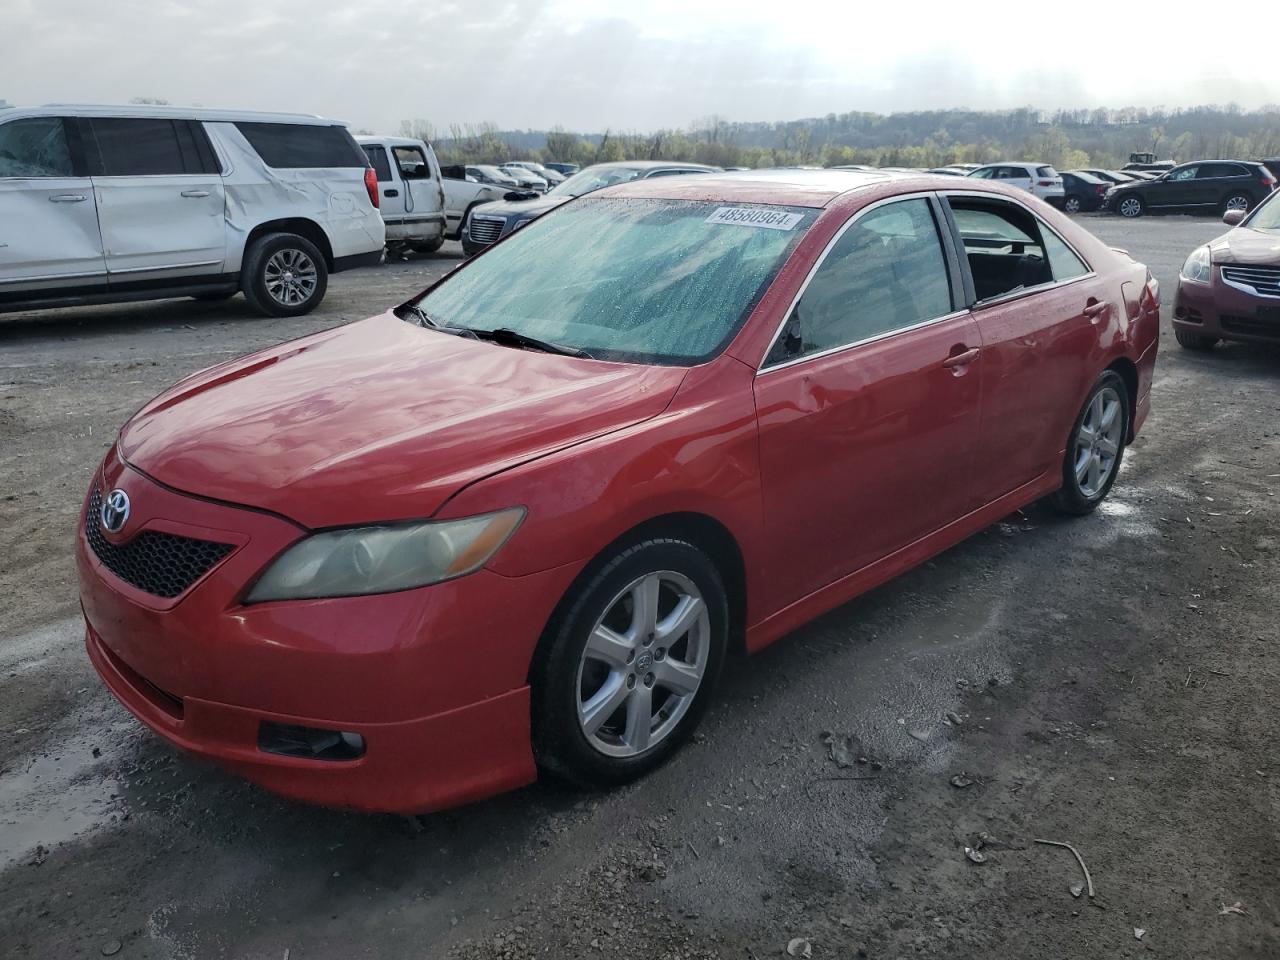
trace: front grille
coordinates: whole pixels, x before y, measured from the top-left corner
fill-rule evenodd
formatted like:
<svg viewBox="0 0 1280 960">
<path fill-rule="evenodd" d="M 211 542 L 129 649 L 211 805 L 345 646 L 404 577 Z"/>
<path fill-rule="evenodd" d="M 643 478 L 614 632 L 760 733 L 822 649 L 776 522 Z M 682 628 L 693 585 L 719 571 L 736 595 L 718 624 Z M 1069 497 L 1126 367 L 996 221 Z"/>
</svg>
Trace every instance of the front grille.
<svg viewBox="0 0 1280 960">
<path fill-rule="evenodd" d="M 232 545 L 153 531 L 143 531 L 124 544 L 113 544 L 104 537 L 98 519 L 101 506 L 101 492 L 95 488 L 91 495 L 85 522 L 85 531 L 88 542 L 98 560 L 116 576 L 144 592 L 167 599 L 177 597 L 204 575 L 233 549 Z"/>
<path fill-rule="evenodd" d="M 1221 315 L 1220 322 L 1225 331 L 1252 336 L 1280 339 L 1280 324 L 1246 317 L 1230 315 Z"/>
<path fill-rule="evenodd" d="M 505 218 L 473 215 L 470 219 L 468 231 L 470 239 L 475 243 L 482 244 L 490 244 L 496 241 L 500 236 L 505 223 Z"/>
<path fill-rule="evenodd" d="M 1268 266 L 1225 265 L 1221 268 L 1223 280 L 1234 285 L 1250 288 L 1260 295 L 1271 297 L 1280 297 L 1280 267 Z"/>
</svg>

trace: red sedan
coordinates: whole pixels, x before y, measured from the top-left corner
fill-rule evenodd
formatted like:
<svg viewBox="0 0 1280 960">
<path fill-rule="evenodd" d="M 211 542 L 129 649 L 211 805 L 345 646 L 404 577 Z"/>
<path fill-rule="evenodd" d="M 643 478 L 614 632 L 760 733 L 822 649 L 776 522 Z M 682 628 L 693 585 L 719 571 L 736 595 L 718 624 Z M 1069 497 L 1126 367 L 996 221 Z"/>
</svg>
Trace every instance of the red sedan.
<svg viewBox="0 0 1280 960">
<path fill-rule="evenodd" d="M 728 652 L 753 651 L 1041 497 L 1070 513 L 1088 513 L 1110 492 L 1126 446 L 1147 416 L 1158 332 L 1158 289 L 1148 271 L 1024 192 L 939 176 L 792 170 L 643 181 L 585 196 L 519 230 L 399 309 L 199 372 L 147 404 L 124 427 L 88 491 L 77 542 L 89 657 L 114 695 L 161 736 L 287 796 L 370 810 L 427 811 L 532 782 L 539 766 L 589 785 L 635 778 L 669 757 L 700 719 Z"/>
<path fill-rule="evenodd" d="M 1251 213 L 1230 209 L 1222 219 L 1234 229 L 1190 253 L 1180 273 L 1173 315 L 1173 327 L 1178 343 L 1189 350 L 1210 351 L 1220 340 L 1280 344 L 1280 199 L 1280 192 L 1274 193 Z"/>
</svg>

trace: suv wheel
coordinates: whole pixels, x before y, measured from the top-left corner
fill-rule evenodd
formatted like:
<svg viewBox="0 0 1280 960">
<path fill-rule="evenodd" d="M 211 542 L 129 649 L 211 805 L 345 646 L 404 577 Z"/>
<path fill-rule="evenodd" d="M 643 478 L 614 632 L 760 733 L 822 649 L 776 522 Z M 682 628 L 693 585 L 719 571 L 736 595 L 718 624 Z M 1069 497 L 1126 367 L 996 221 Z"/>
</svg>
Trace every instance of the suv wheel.
<svg viewBox="0 0 1280 960">
<path fill-rule="evenodd" d="M 1195 351 L 1204 352 L 1211 350 L 1218 342 L 1217 338 L 1175 328 L 1174 332 L 1177 342 L 1184 348 Z"/>
<path fill-rule="evenodd" d="M 1123 197 L 1117 206 L 1118 212 L 1123 216 L 1129 218 L 1135 218 L 1141 216 L 1145 209 L 1145 205 L 1141 198 L 1136 196 Z"/>
<path fill-rule="evenodd" d="M 247 300 L 256 311 L 266 316 L 286 317 L 303 315 L 314 309 L 323 299 L 327 286 L 327 268 L 323 256 L 312 242 L 296 234 L 272 233 L 258 239 L 246 255 L 242 269 L 242 286 Z"/>
<path fill-rule="evenodd" d="M 1235 210 L 1247 212 L 1252 206 L 1252 199 L 1248 194 L 1242 193 L 1233 193 L 1226 198 L 1223 203 L 1223 213 Z"/>
</svg>

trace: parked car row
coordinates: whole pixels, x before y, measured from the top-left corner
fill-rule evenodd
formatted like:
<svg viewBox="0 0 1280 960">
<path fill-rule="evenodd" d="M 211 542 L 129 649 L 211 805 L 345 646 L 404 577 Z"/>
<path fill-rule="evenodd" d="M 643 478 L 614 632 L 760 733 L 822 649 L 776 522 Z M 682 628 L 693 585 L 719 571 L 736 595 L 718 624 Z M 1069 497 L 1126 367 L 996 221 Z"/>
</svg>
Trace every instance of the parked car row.
<svg viewBox="0 0 1280 960">
<path fill-rule="evenodd" d="M 1163 210 L 1204 211 L 1237 211 L 1247 212 L 1269 197 L 1277 185 L 1277 176 L 1262 162 L 1230 160 L 1226 161 L 1197 161 L 1178 165 L 1150 180 L 1116 184 L 1109 188 L 1103 197 L 1102 208 L 1129 218 L 1138 217 L 1149 211 Z"/>
</svg>

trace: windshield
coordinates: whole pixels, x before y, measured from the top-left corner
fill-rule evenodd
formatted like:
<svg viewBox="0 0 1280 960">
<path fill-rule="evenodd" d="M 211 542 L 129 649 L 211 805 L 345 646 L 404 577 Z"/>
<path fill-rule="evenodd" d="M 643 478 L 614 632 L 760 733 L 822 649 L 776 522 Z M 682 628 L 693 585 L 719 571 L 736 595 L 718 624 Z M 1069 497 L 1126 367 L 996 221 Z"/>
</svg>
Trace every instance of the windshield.
<svg viewBox="0 0 1280 960">
<path fill-rule="evenodd" d="M 589 353 L 593 358 L 642 363 L 685 365 L 707 361 L 727 344 L 816 215 L 815 209 L 666 200 L 601 198 L 567 204 L 517 232 L 441 282 L 415 304 L 437 325 L 475 330 L 509 329 L 519 334 Z"/>
<path fill-rule="evenodd" d="M 1280 230 L 1280 205 L 1272 199 L 1260 205 L 1247 225 L 1251 228 L 1262 230 Z M 1280 194 L 1273 194 L 1273 197 Z"/>
<path fill-rule="evenodd" d="M 607 186 L 628 182 L 638 178 L 645 172 L 645 168 L 620 166 L 595 166 L 581 171 L 568 178 L 547 193 L 551 195 L 577 197 Z"/>
</svg>

